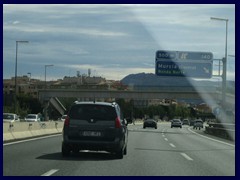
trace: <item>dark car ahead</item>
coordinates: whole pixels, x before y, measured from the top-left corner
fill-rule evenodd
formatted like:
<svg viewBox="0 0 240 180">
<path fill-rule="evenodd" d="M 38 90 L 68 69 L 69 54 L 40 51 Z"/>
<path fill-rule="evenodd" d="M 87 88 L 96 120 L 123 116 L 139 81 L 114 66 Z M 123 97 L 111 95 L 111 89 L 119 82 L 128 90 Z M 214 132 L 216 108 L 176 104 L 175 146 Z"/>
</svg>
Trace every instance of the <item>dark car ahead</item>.
<svg viewBox="0 0 240 180">
<path fill-rule="evenodd" d="M 157 121 L 156 121 L 153 119 L 146 119 L 143 124 L 143 128 L 149 127 L 153 127 L 153 128 L 157 129 Z"/>
<path fill-rule="evenodd" d="M 173 119 L 171 122 L 171 128 L 174 127 L 178 127 L 182 128 L 182 123 L 180 119 Z"/>
<path fill-rule="evenodd" d="M 183 125 L 188 125 L 189 127 L 190 123 L 188 119 L 183 119 L 182 124 Z"/>
<path fill-rule="evenodd" d="M 117 158 L 122 159 L 123 155 L 127 155 L 127 148 L 128 134 L 127 123 L 123 116 L 123 115 L 119 106 L 117 103 L 93 102 L 76 102 L 70 109 L 67 117 L 65 120 L 63 130 L 62 155 L 65 156 L 69 155 L 71 151 L 76 152 L 80 150 L 84 150 L 105 151 L 115 154 Z"/>
</svg>

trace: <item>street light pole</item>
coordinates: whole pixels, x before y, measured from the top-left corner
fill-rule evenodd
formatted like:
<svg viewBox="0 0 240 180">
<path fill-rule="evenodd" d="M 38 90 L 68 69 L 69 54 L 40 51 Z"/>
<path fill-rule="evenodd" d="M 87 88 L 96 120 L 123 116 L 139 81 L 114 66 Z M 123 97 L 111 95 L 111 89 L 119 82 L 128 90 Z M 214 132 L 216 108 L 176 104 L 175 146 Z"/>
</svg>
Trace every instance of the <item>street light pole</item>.
<svg viewBox="0 0 240 180">
<path fill-rule="evenodd" d="M 17 114 L 16 110 L 17 112 L 17 59 L 18 55 L 17 57 L 18 49 L 18 43 L 27 43 L 30 41 L 16 41 L 16 54 L 15 69 L 15 88 L 14 103 L 14 113 Z"/>
<path fill-rule="evenodd" d="M 48 67 L 55 66 L 51 64 L 52 65 L 45 65 L 45 90 L 46 88 L 46 68 Z"/>
<path fill-rule="evenodd" d="M 222 106 L 224 107 L 226 104 L 226 79 L 227 73 L 226 75 L 227 71 L 227 42 L 228 26 L 228 19 L 219 18 L 213 17 L 209 18 L 212 20 L 225 21 L 226 23 L 226 33 L 225 48 L 225 59 L 224 57 L 222 61 L 223 63 L 223 67 L 222 82 Z"/>
</svg>

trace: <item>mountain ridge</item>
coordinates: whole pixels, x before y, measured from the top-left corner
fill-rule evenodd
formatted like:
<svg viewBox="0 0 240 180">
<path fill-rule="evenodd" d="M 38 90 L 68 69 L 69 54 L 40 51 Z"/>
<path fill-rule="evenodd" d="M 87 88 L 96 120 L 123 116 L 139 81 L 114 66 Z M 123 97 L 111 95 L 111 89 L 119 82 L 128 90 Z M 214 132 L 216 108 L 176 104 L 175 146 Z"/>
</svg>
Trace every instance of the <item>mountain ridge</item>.
<svg viewBox="0 0 240 180">
<path fill-rule="evenodd" d="M 200 86 L 221 87 L 222 83 L 217 81 L 203 80 L 197 80 L 189 78 L 183 77 L 170 77 L 166 76 L 164 77 L 158 76 L 152 73 L 138 73 L 136 74 L 130 74 L 124 77 L 121 81 L 122 84 L 130 86 L 134 86 L 139 87 L 137 86 L 144 87 L 161 87 L 168 86 L 166 87 L 173 86 L 171 87 L 184 86 L 192 87 L 195 86 Z M 227 86 L 235 89 L 235 81 L 227 81 Z"/>
</svg>

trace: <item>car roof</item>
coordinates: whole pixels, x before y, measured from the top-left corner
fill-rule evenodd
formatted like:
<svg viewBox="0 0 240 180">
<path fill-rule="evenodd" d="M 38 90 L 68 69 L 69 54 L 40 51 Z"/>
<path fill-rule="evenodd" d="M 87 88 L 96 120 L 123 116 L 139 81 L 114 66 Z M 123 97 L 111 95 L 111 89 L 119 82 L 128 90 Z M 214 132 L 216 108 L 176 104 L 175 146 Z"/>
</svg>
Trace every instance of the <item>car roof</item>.
<svg viewBox="0 0 240 180">
<path fill-rule="evenodd" d="M 17 114 L 11 113 L 4 113 L 2 114 L 9 115 L 15 115 Z"/>
<path fill-rule="evenodd" d="M 118 104 L 115 102 L 110 103 L 108 102 L 101 102 L 87 101 L 88 102 L 83 101 L 85 102 L 75 101 L 74 104 L 79 105 L 100 105 L 111 106 L 115 106 Z"/>
<path fill-rule="evenodd" d="M 144 121 L 146 121 L 150 120 L 151 121 L 156 121 L 153 119 L 149 118 Z"/>
</svg>

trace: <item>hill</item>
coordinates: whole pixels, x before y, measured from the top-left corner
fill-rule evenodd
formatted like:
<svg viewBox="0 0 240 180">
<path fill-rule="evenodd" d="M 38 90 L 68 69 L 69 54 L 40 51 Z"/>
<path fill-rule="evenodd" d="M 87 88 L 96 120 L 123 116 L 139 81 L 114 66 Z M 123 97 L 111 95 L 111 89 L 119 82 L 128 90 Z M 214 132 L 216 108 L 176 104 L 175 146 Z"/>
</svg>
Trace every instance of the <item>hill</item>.
<svg viewBox="0 0 240 180">
<path fill-rule="evenodd" d="M 181 77 L 164 77 L 158 76 L 152 73 L 139 73 L 137 74 L 131 74 L 123 78 L 121 81 L 122 84 L 132 87 L 135 89 L 141 89 L 163 87 L 190 87 L 194 87 L 199 86 L 204 87 L 202 86 L 211 87 L 221 87 L 221 82 L 216 81 L 204 80 L 196 80 L 191 78 Z M 228 89 L 235 89 L 235 81 L 228 81 L 227 84 Z"/>
</svg>

